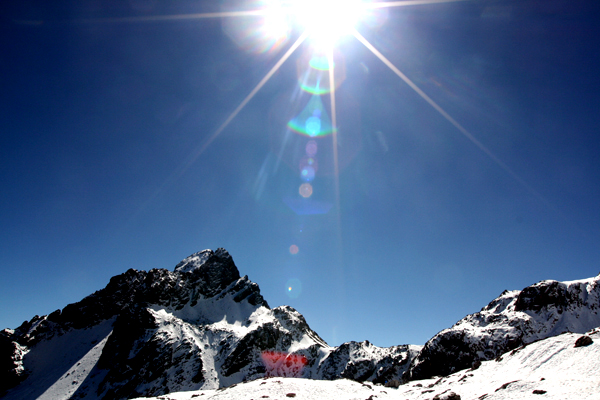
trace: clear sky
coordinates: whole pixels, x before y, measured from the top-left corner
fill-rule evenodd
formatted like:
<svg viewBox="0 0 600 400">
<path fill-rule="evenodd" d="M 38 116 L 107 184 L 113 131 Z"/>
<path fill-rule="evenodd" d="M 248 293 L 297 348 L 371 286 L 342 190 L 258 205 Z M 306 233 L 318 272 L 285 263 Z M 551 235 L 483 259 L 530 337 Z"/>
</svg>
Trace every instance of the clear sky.
<svg viewBox="0 0 600 400">
<path fill-rule="evenodd" d="M 0 328 L 14 328 L 35 315 L 47 314 L 104 287 L 111 277 L 129 269 L 172 268 L 190 254 L 208 248 L 226 247 L 242 273 L 258 284 L 271 307 L 288 304 L 296 308 L 330 345 L 367 339 L 377 345 L 420 344 L 469 313 L 476 312 L 506 289 L 519 289 L 543 279 L 575 280 L 600 273 L 600 14 L 597 2 L 568 0 L 474 1 L 380 8 L 356 23 L 357 34 L 338 39 L 333 58 L 335 111 L 332 107 L 328 57 L 314 53 L 315 40 L 307 39 L 283 60 L 307 26 L 297 24 L 287 31 L 282 17 L 267 29 L 264 17 L 172 18 L 166 16 L 249 10 L 263 6 L 260 2 L 177 0 L 87 1 L 83 2 L 6 0 L 0 6 Z M 329 23 L 321 2 L 313 4 L 305 19 L 314 33 Z M 422 95 L 401 79 L 403 73 Z"/>
</svg>

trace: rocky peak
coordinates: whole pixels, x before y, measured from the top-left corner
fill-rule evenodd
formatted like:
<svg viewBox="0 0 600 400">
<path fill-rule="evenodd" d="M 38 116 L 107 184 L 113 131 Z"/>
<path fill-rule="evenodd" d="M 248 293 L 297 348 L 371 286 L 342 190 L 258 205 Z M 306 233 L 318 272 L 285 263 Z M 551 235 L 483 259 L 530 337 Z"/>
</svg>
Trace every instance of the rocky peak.
<svg viewBox="0 0 600 400">
<path fill-rule="evenodd" d="M 183 275 L 188 274 L 192 274 L 192 280 L 199 283 L 203 294 L 208 297 L 212 297 L 220 292 L 232 283 L 240 279 L 240 274 L 229 253 L 224 248 L 220 248 L 215 251 L 206 250 L 186 258 L 186 260 L 191 259 L 190 261 L 177 264 L 180 266 L 175 268 L 175 272 Z"/>
<path fill-rule="evenodd" d="M 182 273 L 189 272 L 195 269 L 200 267 L 211 257 L 215 254 L 212 250 L 206 249 L 191 255 L 180 262 L 174 267 L 174 272 L 178 272 Z"/>
<path fill-rule="evenodd" d="M 554 309 L 561 313 L 570 308 L 578 308 L 585 306 L 595 310 L 600 307 L 598 291 L 594 290 L 599 285 L 600 277 L 593 279 L 569 282 L 560 282 L 552 280 L 546 280 L 530 286 L 521 291 L 515 303 L 515 311 L 532 312 L 539 312 L 543 309 L 547 310 Z"/>
</svg>

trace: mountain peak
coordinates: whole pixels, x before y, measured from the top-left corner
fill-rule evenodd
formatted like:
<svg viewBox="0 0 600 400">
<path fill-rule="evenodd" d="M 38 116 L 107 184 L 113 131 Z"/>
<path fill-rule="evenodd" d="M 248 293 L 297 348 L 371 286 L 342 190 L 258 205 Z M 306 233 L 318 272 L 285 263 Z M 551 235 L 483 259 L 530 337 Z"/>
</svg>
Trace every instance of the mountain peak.
<svg viewBox="0 0 600 400">
<path fill-rule="evenodd" d="M 177 264 L 174 269 L 174 272 L 184 273 L 193 271 L 201 268 L 208 263 L 214 263 L 218 261 L 224 264 L 233 264 L 232 256 L 223 248 L 219 248 L 216 250 L 206 249 L 195 253 L 189 256 Z"/>
<path fill-rule="evenodd" d="M 174 269 L 174 272 L 178 272 L 182 273 L 189 272 L 201 267 L 207 260 L 215 254 L 213 250 L 209 249 L 206 249 L 195 253 L 189 256 L 177 264 Z"/>
</svg>

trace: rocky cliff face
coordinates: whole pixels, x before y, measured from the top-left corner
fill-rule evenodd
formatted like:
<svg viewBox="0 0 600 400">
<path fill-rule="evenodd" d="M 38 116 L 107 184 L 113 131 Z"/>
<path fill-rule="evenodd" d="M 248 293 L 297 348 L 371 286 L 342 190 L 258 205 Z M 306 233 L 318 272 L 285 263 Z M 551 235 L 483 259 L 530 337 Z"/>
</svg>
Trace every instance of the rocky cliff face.
<svg viewBox="0 0 600 400">
<path fill-rule="evenodd" d="M 389 348 L 383 348 L 375 346 L 368 341 L 362 342 L 351 342 L 345 343 L 334 349 L 323 359 L 319 367 L 318 376 L 322 379 L 330 380 L 344 378 L 361 382 L 366 381 L 384 384 L 393 380 L 399 380 L 408 368 L 412 359 L 418 354 L 422 346 L 409 345 L 393 346 Z"/>
<path fill-rule="evenodd" d="M 413 380 L 429 378 L 433 376 L 444 376 L 461 369 L 469 368 L 481 361 L 493 359 L 508 351 L 529 343 L 567 332 L 583 333 L 600 325 L 600 275 L 594 278 L 568 282 L 561 282 L 549 280 L 539 282 L 520 291 L 506 291 L 477 313 L 469 315 L 458 322 L 452 327 L 442 331 L 429 340 L 418 355 L 412 362 L 409 371 L 404 375 L 405 380 Z"/>
</svg>

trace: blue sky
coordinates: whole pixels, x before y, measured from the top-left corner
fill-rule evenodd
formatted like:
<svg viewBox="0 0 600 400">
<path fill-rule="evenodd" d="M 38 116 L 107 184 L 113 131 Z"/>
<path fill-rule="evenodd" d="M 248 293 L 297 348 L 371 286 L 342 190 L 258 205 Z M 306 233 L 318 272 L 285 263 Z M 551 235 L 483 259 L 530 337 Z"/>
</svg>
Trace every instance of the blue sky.
<svg viewBox="0 0 600 400">
<path fill-rule="evenodd" d="M 308 41 L 301 45 L 217 136 L 213 136 L 299 36 L 299 27 L 270 51 L 251 51 L 248 39 L 256 25 L 228 25 L 218 18 L 157 21 L 104 21 L 113 18 L 220 12 L 216 2 L 193 1 L 63 2 L 8 1 L 0 5 L 0 71 L 2 76 L 0 150 L 0 328 L 14 328 L 37 314 L 47 314 L 104 287 L 111 277 L 129 269 L 173 268 L 180 260 L 201 249 L 223 247 L 231 253 L 241 273 L 257 283 L 271 307 L 289 304 L 303 313 L 310 325 L 331 345 L 367 339 L 377 345 L 420 344 L 469 313 L 477 311 L 506 289 L 519 289 L 543 279 L 575 280 L 600 273 L 600 57 L 599 6 L 583 1 L 475 1 L 381 9 L 376 21 L 357 23 L 356 30 L 492 154 L 491 158 L 421 97 L 352 35 L 339 40 L 334 61 L 345 72 L 336 91 L 338 176 L 334 169 L 333 134 L 311 137 L 288 128 L 313 96 L 299 88 L 298 73 Z M 301 175 L 308 156 L 318 163 L 313 180 Z M 329 94 L 323 94 L 320 122 L 332 117 Z M 310 183 L 313 194 L 303 199 L 299 186 Z M 227 1 L 224 10 L 244 7 Z"/>
</svg>

